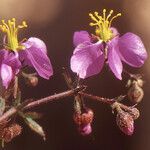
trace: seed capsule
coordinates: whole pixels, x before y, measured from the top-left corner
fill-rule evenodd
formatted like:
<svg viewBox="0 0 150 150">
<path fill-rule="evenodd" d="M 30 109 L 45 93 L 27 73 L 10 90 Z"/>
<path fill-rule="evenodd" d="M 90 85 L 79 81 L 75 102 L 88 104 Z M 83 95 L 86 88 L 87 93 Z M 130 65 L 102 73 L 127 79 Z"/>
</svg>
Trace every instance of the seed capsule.
<svg viewBox="0 0 150 150">
<path fill-rule="evenodd" d="M 132 117 L 129 113 L 122 111 L 118 113 L 116 118 L 116 122 L 121 131 L 127 135 L 132 135 L 134 131 L 134 121 Z"/>
</svg>

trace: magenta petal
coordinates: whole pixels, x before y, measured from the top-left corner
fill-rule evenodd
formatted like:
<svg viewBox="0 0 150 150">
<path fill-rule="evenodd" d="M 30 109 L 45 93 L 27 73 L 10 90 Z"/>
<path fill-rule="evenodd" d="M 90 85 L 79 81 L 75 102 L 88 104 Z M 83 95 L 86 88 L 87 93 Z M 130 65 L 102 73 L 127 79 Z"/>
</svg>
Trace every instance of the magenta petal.
<svg viewBox="0 0 150 150">
<path fill-rule="evenodd" d="M 45 43 L 41 40 L 40 39 L 35 37 L 32 37 L 28 39 L 28 42 L 32 43 L 32 45 L 37 46 L 35 47 L 42 51 L 46 53 L 47 53 L 47 49 Z"/>
<path fill-rule="evenodd" d="M 18 58 L 13 52 L 9 52 L 8 50 L 2 49 L 4 50 L 0 50 L 0 57 L 1 55 L 0 64 L 0 77 L 2 81 L 3 85 L 3 87 L 4 85 L 6 89 L 13 78 L 14 78 L 15 74 L 17 74 L 18 73 L 21 66 L 21 64 Z"/>
<path fill-rule="evenodd" d="M 18 73 L 20 68 L 21 68 L 21 62 L 19 60 L 18 53 L 16 53 L 16 54 L 12 52 L 8 54 L 7 57 L 7 59 L 6 57 L 4 61 L 3 59 L 3 63 L 7 64 L 7 65 L 11 66 L 12 69 L 14 74 L 17 74 Z"/>
<path fill-rule="evenodd" d="M 7 58 L 8 54 L 8 50 L 3 49 L 1 50 L 0 51 L 0 64 L 2 64 L 3 60 L 5 60 Z"/>
<path fill-rule="evenodd" d="M 71 70 L 79 75 L 79 77 L 84 79 L 91 76 L 98 74 L 101 70 L 103 66 L 104 62 L 104 58 L 103 54 L 101 50 L 102 44 L 98 42 L 94 44 L 88 42 L 88 43 L 89 44 L 85 43 L 76 47 L 75 51 L 74 49 L 74 54 L 72 55 L 70 65 L 71 63 Z"/>
<path fill-rule="evenodd" d="M 118 47 L 117 42 L 118 44 L 118 38 L 114 38 L 108 45 L 108 52 L 109 50 L 108 55 L 108 63 L 110 68 L 114 74 L 118 79 L 122 80 L 122 76 L 121 76 L 123 68 L 122 63 L 120 57 L 118 53 Z"/>
<path fill-rule="evenodd" d="M 13 77 L 12 68 L 9 66 L 5 64 L 2 64 L 0 70 L 1 79 L 2 79 L 3 86 L 5 86 L 6 90 Z"/>
<path fill-rule="evenodd" d="M 86 125 L 82 125 L 80 126 L 79 127 L 78 129 L 81 135 L 85 136 L 89 135 L 92 131 L 92 128 L 90 123 Z"/>
<path fill-rule="evenodd" d="M 53 71 L 52 66 L 50 60 L 45 52 L 48 51 L 44 48 L 46 48 L 45 44 L 44 45 L 41 43 L 45 43 L 44 42 L 39 39 L 37 41 L 37 38 L 31 38 L 26 42 L 22 44 L 26 47 L 26 49 L 19 52 L 19 54 L 21 61 L 23 61 L 25 65 L 28 65 L 34 67 L 36 71 L 37 71 L 40 76 L 46 79 L 50 79 L 48 78 L 53 75 Z"/>
<path fill-rule="evenodd" d="M 112 31 L 113 35 L 113 37 L 119 36 L 119 33 L 117 29 L 113 27 L 111 27 L 110 30 Z"/>
<path fill-rule="evenodd" d="M 91 40 L 90 41 L 90 36 L 88 32 L 86 31 L 78 31 L 74 33 L 73 40 L 74 46 L 78 46 L 80 44 L 84 42 L 90 42 Z"/>
<path fill-rule="evenodd" d="M 132 33 L 128 33 L 124 34 L 121 38 L 120 36 L 119 43 L 119 50 L 121 57 L 122 60 L 129 65 L 135 67 L 139 67 L 143 65 L 145 60 L 146 60 L 147 57 L 147 53 L 145 48 L 140 38 L 136 35 Z"/>
</svg>

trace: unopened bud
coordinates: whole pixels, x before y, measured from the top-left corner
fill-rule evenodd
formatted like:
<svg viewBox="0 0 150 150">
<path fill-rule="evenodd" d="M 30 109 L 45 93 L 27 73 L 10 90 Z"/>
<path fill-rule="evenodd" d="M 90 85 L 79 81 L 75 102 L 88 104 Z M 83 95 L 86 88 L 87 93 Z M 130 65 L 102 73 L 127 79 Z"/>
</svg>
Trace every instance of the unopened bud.
<svg viewBox="0 0 150 150">
<path fill-rule="evenodd" d="M 0 140 L 2 138 L 2 134 L 4 129 L 6 126 L 8 122 L 8 120 L 5 120 L 1 122 L 0 125 Z"/>
<path fill-rule="evenodd" d="M 22 128 L 20 125 L 16 124 L 13 124 L 9 127 L 7 127 L 3 129 L 2 136 L 2 140 L 3 138 L 5 142 L 10 142 L 12 139 L 21 134 Z"/>
<path fill-rule="evenodd" d="M 81 135 L 88 135 L 92 132 L 91 123 L 92 123 L 94 114 L 92 110 L 91 109 L 87 109 L 86 112 L 82 113 L 83 114 L 75 113 L 74 116 L 74 121 L 78 127 L 78 130 Z"/>
<path fill-rule="evenodd" d="M 89 108 L 86 112 L 81 114 L 77 113 L 74 114 L 74 120 L 77 125 L 86 125 L 90 123 L 92 123 L 94 114 L 92 110 L 90 109 Z"/>
<path fill-rule="evenodd" d="M 132 117 L 129 113 L 122 111 L 118 113 L 116 118 L 116 122 L 121 131 L 127 135 L 132 135 L 134 131 L 134 121 Z"/>
<path fill-rule="evenodd" d="M 36 76 L 32 76 L 28 78 L 27 83 L 29 85 L 34 87 L 37 86 L 38 82 L 38 78 Z"/>
<path fill-rule="evenodd" d="M 138 86 L 143 87 L 143 85 L 144 83 L 142 79 L 137 79 L 137 82 Z"/>
<path fill-rule="evenodd" d="M 86 125 L 82 125 L 78 127 L 79 133 L 84 136 L 88 135 L 92 132 L 92 128 L 90 123 Z"/>
<path fill-rule="evenodd" d="M 142 98 L 143 100 L 144 93 L 143 89 L 139 86 L 138 86 L 137 82 L 136 84 L 132 85 L 129 89 L 127 94 L 130 101 L 134 103 L 138 103 L 141 102 Z"/>
</svg>

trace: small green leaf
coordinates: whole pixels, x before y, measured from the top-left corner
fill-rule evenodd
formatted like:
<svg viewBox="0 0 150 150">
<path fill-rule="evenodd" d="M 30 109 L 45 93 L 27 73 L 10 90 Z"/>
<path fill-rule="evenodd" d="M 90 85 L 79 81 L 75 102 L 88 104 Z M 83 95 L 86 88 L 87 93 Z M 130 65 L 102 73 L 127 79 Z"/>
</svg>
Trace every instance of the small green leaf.
<svg viewBox="0 0 150 150">
<path fill-rule="evenodd" d="M 0 99 L 0 117 L 2 115 L 5 109 L 5 98 L 4 100 L 1 96 Z"/>
<path fill-rule="evenodd" d="M 43 128 L 35 121 L 31 118 L 29 117 L 25 117 L 24 119 L 26 123 L 31 129 L 32 130 L 38 134 L 43 137 L 44 141 L 45 139 L 45 134 Z"/>
<path fill-rule="evenodd" d="M 3 149 L 5 147 L 5 143 L 4 139 L 0 139 L 0 144 Z"/>
<path fill-rule="evenodd" d="M 29 112 L 31 111 L 25 113 L 26 118 L 27 117 L 29 117 L 33 119 L 40 119 L 42 116 L 42 114 L 37 112 Z"/>
<path fill-rule="evenodd" d="M 16 106 L 20 105 L 21 99 L 21 92 L 18 88 L 18 90 L 16 94 L 16 98 L 14 100 L 14 106 Z"/>
</svg>

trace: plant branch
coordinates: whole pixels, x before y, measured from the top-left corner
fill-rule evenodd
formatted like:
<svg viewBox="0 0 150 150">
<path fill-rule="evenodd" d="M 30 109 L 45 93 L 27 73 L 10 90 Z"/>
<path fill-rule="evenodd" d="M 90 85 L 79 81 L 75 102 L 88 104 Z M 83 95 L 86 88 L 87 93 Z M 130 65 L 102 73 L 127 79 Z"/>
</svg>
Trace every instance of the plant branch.
<svg viewBox="0 0 150 150">
<path fill-rule="evenodd" d="M 78 87 L 72 90 L 70 90 L 57 94 L 56 94 L 43 98 L 33 101 L 32 102 L 27 100 L 28 101 L 26 101 L 20 105 L 15 107 L 10 108 L 10 109 L 3 114 L 0 118 L 0 123 L 5 120 L 6 120 L 13 115 L 17 113 L 18 110 L 26 110 L 40 105 L 45 104 L 52 101 L 61 99 L 66 97 L 71 96 L 79 92 L 80 91 L 84 90 L 87 87 L 83 86 L 82 87 Z"/>
<path fill-rule="evenodd" d="M 43 98 L 33 101 L 27 100 L 23 103 L 20 105 L 19 106 L 10 108 L 10 109 L 3 114 L 0 118 L 0 123 L 5 120 L 6 120 L 13 115 L 17 113 L 18 110 L 27 110 L 35 107 L 40 106 L 43 104 L 47 104 L 49 102 L 61 99 L 69 96 L 76 95 L 77 93 L 81 95 L 86 98 L 97 101 L 113 106 L 111 105 L 115 103 L 116 102 L 117 102 L 119 106 L 125 110 L 131 111 L 130 110 L 135 106 L 127 106 L 123 104 L 118 102 L 114 97 L 113 99 L 105 98 L 101 97 L 92 95 L 87 93 L 81 92 L 87 87 L 83 86 L 82 87 L 78 87 L 74 89 L 70 90 L 57 94 L 56 94 Z"/>
<path fill-rule="evenodd" d="M 79 92 L 79 94 L 86 98 L 97 101 L 107 104 L 111 105 L 115 103 L 116 101 L 117 103 L 122 109 L 123 109 L 127 111 L 131 111 L 132 108 L 136 106 L 136 105 L 131 106 L 127 106 L 121 103 L 117 102 L 117 100 L 115 100 L 115 98 L 112 99 L 106 98 L 101 97 L 86 93 L 82 92 Z"/>
<path fill-rule="evenodd" d="M 115 102 L 114 99 L 105 98 L 97 96 L 90 94 L 82 92 L 79 92 L 79 94 L 86 98 L 93 100 L 102 102 L 103 103 L 110 104 L 110 105 L 114 103 Z"/>
</svg>

